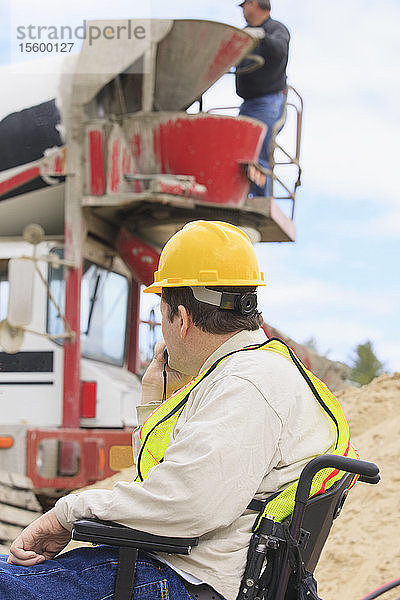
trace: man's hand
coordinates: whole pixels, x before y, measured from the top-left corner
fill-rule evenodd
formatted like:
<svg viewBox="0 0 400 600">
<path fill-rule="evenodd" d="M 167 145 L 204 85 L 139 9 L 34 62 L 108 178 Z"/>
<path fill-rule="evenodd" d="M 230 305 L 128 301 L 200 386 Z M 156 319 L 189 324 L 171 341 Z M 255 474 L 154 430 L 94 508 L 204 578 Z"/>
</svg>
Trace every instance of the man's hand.
<svg viewBox="0 0 400 600">
<path fill-rule="evenodd" d="M 262 27 L 258 27 L 249 26 L 245 27 L 244 26 L 244 31 L 256 38 L 261 39 L 265 38 L 265 31 Z"/>
<path fill-rule="evenodd" d="M 142 404 L 150 402 L 158 402 L 162 400 L 164 386 L 163 371 L 165 361 L 164 358 L 164 351 L 166 347 L 165 342 L 161 341 L 155 345 L 154 357 L 147 369 L 142 380 Z M 179 372 L 170 368 L 167 364 L 166 368 L 167 378 L 167 385 L 166 394 L 167 398 L 176 390 L 183 386 L 191 380 L 190 376 Z"/>
<path fill-rule="evenodd" d="M 30 566 L 41 563 L 46 560 L 52 558 L 67 545 L 71 538 L 71 532 L 62 527 L 55 514 L 54 508 L 28 525 L 16 539 L 10 547 L 10 553 L 7 562 L 15 565 Z"/>
</svg>

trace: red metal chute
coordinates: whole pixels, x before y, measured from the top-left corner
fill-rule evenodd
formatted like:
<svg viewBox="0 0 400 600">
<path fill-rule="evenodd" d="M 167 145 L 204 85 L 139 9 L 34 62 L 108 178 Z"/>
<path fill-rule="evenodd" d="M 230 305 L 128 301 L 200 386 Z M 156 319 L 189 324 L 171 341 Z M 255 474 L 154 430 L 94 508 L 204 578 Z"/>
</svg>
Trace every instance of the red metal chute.
<svg viewBox="0 0 400 600">
<path fill-rule="evenodd" d="M 145 285 L 150 285 L 153 280 L 153 276 L 154 272 L 157 268 L 159 257 L 159 252 L 141 239 L 131 234 L 125 229 L 121 229 L 116 241 L 116 248 L 119 254 L 130 270 L 135 280 Z"/>
</svg>

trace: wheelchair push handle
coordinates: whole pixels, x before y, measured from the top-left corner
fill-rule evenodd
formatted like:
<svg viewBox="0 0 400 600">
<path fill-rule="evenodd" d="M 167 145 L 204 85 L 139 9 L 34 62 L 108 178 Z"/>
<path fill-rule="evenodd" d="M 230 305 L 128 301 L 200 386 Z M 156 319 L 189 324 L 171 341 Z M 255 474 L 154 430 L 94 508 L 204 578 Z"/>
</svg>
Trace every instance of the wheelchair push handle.
<svg viewBox="0 0 400 600">
<path fill-rule="evenodd" d="M 360 475 L 360 480 L 367 483 L 378 483 L 379 479 L 379 468 L 375 463 L 339 456 L 326 454 L 317 457 L 311 460 L 304 468 L 300 476 L 295 501 L 306 504 L 309 497 L 312 481 L 317 472 L 325 468 L 332 468 Z"/>
<path fill-rule="evenodd" d="M 298 542 L 301 528 L 311 488 L 313 478 L 320 469 L 330 468 L 359 475 L 363 477 L 363 481 L 370 483 L 377 483 L 379 480 L 379 469 L 376 464 L 346 457 L 326 454 L 317 457 L 311 460 L 304 468 L 299 479 L 295 500 L 295 506 L 290 527 L 291 536 Z M 277 586 L 277 591 L 274 600 L 283 600 L 285 595 L 290 575 L 291 569 L 289 562 L 288 551 L 286 548 L 286 553 L 284 557 L 284 561 Z"/>
</svg>

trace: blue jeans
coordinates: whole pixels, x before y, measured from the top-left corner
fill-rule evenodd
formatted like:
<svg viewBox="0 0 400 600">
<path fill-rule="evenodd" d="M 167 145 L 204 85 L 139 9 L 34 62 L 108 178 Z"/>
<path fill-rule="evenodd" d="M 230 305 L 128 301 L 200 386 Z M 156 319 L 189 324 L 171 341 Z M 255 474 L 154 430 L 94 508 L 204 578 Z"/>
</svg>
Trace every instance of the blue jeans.
<svg viewBox="0 0 400 600">
<path fill-rule="evenodd" d="M 63 554 L 53 559 L 32 567 L 26 567 L 6 564 L 7 556 L 0 554 L 0 600 L 111 600 L 113 596 L 119 550 L 110 546 L 99 546 L 94 548 L 79 548 Z M 133 600 L 194 600 L 186 590 L 179 576 L 170 567 L 152 559 L 150 555 L 140 551 L 137 563 Z"/>
<path fill-rule="evenodd" d="M 270 145 L 273 125 L 281 118 L 286 99 L 286 94 L 282 92 L 278 92 L 244 101 L 240 108 L 239 115 L 255 118 L 267 125 L 267 132 L 258 159 L 259 164 L 265 168 L 270 168 L 269 157 Z M 252 182 L 250 193 L 254 196 L 271 196 L 271 178 L 267 177 L 265 188 L 261 188 Z"/>
</svg>

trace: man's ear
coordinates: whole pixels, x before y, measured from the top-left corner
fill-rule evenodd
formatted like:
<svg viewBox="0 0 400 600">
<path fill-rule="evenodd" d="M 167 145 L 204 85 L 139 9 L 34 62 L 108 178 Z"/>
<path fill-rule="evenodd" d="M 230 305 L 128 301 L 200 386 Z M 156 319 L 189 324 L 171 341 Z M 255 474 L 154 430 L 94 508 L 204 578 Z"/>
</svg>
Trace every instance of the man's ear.
<svg viewBox="0 0 400 600">
<path fill-rule="evenodd" d="M 178 317 L 180 321 L 180 336 L 182 339 L 185 338 L 189 330 L 193 323 L 191 315 L 187 308 L 182 305 L 178 305 Z"/>
</svg>

